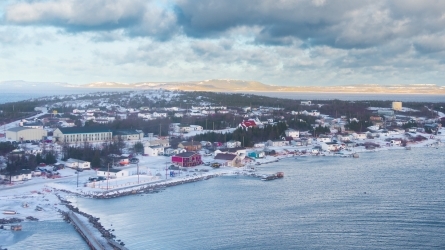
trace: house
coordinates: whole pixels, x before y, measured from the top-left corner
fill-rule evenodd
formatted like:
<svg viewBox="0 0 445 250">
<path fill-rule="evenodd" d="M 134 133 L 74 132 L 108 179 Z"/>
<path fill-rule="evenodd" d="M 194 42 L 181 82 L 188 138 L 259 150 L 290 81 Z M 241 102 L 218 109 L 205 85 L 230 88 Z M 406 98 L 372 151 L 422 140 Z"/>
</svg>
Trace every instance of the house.
<svg viewBox="0 0 445 250">
<path fill-rule="evenodd" d="M 184 141 L 184 142 L 179 143 L 178 146 L 180 148 L 182 148 L 188 151 L 197 151 L 201 149 L 202 147 L 200 142 L 191 141 L 191 142 Z"/>
<path fill-rule="evenodd" d="M 111 168 L 109 169 L 105 168 L 101 168 L 96 171 L 96 175 L 99 177 L 111 178 L 112 179 L 118 178 L 125 177 L 130 175 L 128 170 L 124 169 L 115 169 Z"/>
<path fill-rule="evenodd" d="M 266 144 L 264 143 L 255 143 L 254 146 L 256 148 L 261 148 L 266 146 Z"/>
<path fill-rule="evenodd" d="M 246 128 L 256 127 L 260 125 L 262 125 L 261 121 L 260 121 L 257 119 L 248 119 L 250 120 L 245 120 L 240 123 L 239 126 L 239 127 L 248 129 Z"/>
<path fill-rule="evenodd" d="M 168 148 L 164 149 L 164 155 L 170 156 L 182 153 L 187 152 L 185 149 L 179 148 L 173 149 L 175 148 Z"/>
<path fill-rule="evenodd" d="M 401 144 L 402 144 L 400 139 L 394 139 L 390 141 L 391 146 L 401 146 Z"/>
<path fill-rule="evenodd" d="M 267 146 L 274 146 L 276 147 L 287 146 L 289 145 L 289 141 L 278 140 L 272 141 L 273 140 L 268 140 L 267 142 Z"/>
<path fill-rule="evenodd" d="M 172 156 L 172 163 L 179 166 L 184 167 L 189 167 L 196 166 L 202 164 L 201 155 L 197 153 L 193 152 L 186 152 L 182 153 Z"/>
<path fill-rule="evenodd" d="M 365 133 L 353 133 L 352 135 L 354 139 L 359 140 L 363 140 L 367 138 L 367 134 Z"/>
<path fill-rule="evenodd" d="M 329 143 L 333 141 L 332 140 L 331 137 L 323 136 L 321 136 L 317 138 L 317 142 L 325 143 Z"/>
<path fill-rule="evenodd" d="M 203 129 L 203 127 L 198 125 L 190 125 L 190 130 L 193 131 L 202 131 Z"/>
<path fill-rule="evenodd" d="M 326 143 L 322 143 L 320 144 L 321 148 L 325 151 L 338 151 L 343 148 L 342 147 L 340 144 L 333 142 L 328 142 Z"/>
<path fill-rule="evenodd" d="M 218 154 L 230 154 L 237 155 L 242 159 L 244 159 L 247 153 L 246 154 L 246 149 L 243 147 L 235 147 L 237 148 L 233 148 L 219 149 L 215 150 L 214 153 L 215 157 Z"/>
<path fill-rule="evenodd" d="M 76 169 L 91 169 L 91 167 L 90 162 L 80 160 L 71 158 L 70 158 L 66 161 L 65 165 L 66 167 Z"/>
<path fill-rule="evenodd" d="M 164 148 L 169 147 L 170 147 L 169 141 L 168 140 L 160 139 L 156 139 L 154 140 L 145 141 L 144 143 L 144 146 L 163 146 Z"/>
<path fill-rule="evenodd" d="M 265 156 L 265 152 L 263 151 L 252 151 L 247 154 L 248 156 L 249 157 L 257 159 L 260 158 L 264 158 Z"/>
<path fill-rule="evenodd" d="M 112 141 L 112 131 L 107 128 L 95 127 L 67 127 L 65 128 L 57 128 L 53 133 L 53 142 L 67 143 L 72 144 L 72 143 L 93 142 L 97 142 Z"/>
<path fill-rule="evenodd" d="M 32 171 L 28 169 L 23 169 L 14 174 L 4 173 L 6 174 L 0 174 L 0 178 L 6 180 L 11 180 L 12 182 L 19 181 L 24 181 L 31 180 L 32 178 Z"/>
<path fill-rule="evenodd" d="M 241 147 L 241 142 L 239 141 L 229 140 L 231 141 L 226 142 L 226 147 L 228 148 L 232 148 Z"/>
<path fill-rule="evenodd" d="M 290 137 L 295 138 L 293 139 L 299 138 L 299 134 L 300 134 L 298 130 L 288 129 L 284 131 L 286 132 L 285 133 L 286 137 Z"/>
<path fill-rule="evenodd" d="M 239 156 L 232 154 L 225 154 L 219 153 L 221 154 L 217 154 L 214 158 L 214 160 L 224 166 L 238 167 L 241 166 L 241 161 L 239 157 Z"/>
<path fill-rule="evenodd" d="M 162 146 L 147 146 L 149 147 L 144 147 L 144 154 L 150 156 L 156 156 L 163 155 L 164 153 L 164 147 Z"/>
</svg>

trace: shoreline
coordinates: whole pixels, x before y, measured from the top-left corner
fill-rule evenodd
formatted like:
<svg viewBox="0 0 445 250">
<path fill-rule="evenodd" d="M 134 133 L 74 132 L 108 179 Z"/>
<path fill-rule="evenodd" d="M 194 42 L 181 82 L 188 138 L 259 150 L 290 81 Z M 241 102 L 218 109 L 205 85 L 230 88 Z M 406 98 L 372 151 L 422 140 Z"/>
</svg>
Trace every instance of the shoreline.
<svg viewBox="0 0 445 250">
<path fill-rule="evenodd" d="M 158 193 L 169 187 L 206 180 L 222 176 L 242 175 L 248 177 L 252 176 L 256 178 L 260 175 L 255 168 L 255 173 L 247 172 L 245 167 L 249 166 L 255 166 L 254 161 L 253 164 L 247 164 L 243 167 L 237 168 L 231 167 L 220 169 L 217 173 L 205 172 L 199 172 L 202 176 L 181 177 L 181 179 L 170 179 L 161 183 L 145 184 L 123 188 L 119 190 L 111 190 L 98 193 L 74 192 L 44 185 L 46 186 L 42 189 L 46 192 L 44 193 L 29 195 L 25 195 L 10 197 L 11 199 L 24 198 L 39 199 L 39 195 L 53 203 L 56 210 L 52 212 L 46 207 L 49 216 L 42 218 L 37 218 L 36 222 L 41 221 L 51 220 L 57 217 L 67 222 L 67 214 L 71 211 L 77 213 L 86 218 L 91 226 L 95 228 L 103 238 L 113 240 L 116 238 L 110 229 L 106 229 L 99 221 L 100 218 L 96 218 L 92 215 L 86 213 L 82 211 L 77 207 L 73 206 L 71 201 L 65 198 L 70 195 L 84 198 L 97 199 L 112 199 L 130 195 L 151 194 Z M 285 154 L 279 154 L 262 160 L 260 165 L 273 164 L 283 160 L 295 160 L 301 157 L 318 157 L 322 156 L 329 157 L 346 157 L 341 155 L 329 154 L 320 154 L 316 155 L 308 153 L 303 155 L 291 154 L 288 152 Z M 376 148 L 371 150 L 365 149 L 356 149 L 356 153 L 370 153 L 389 150 L 406 150 L 406 147 L 397 146 L 389 147 Z M 416 148 L 433 148 L 444 147 L 444 143 L 434 146 L 427 144 L 421 144 L 409 145 L 409 147 Z M 23 217 L 29 215 L 26 213 L 19 213 L 19 217 L 12 217 L 7 219 L 17 223 L 24 221 Z M 57 205 L 54 201 L 51 197 L 55 197 L 57 201 Z M 65 197 L 62 193 L 66 194 Z M 115 241 L 116 244 L 120 244 Z"/>
</svg>

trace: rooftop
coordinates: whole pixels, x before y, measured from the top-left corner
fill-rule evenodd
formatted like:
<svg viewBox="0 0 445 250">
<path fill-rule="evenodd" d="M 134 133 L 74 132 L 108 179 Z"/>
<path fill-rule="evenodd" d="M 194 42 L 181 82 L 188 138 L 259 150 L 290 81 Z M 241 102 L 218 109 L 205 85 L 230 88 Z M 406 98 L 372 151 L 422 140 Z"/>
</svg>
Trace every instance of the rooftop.
<svg viewBox="0 0 445 250">
<path fill-rule="evenodd" d="M 111 130 L 107 128 L 97 127 L 69 127 L 65 128 L 57 128 L 64 134 L 73 134 L 90 133 L 100 133 L 111 132 Z"/>
</svg>

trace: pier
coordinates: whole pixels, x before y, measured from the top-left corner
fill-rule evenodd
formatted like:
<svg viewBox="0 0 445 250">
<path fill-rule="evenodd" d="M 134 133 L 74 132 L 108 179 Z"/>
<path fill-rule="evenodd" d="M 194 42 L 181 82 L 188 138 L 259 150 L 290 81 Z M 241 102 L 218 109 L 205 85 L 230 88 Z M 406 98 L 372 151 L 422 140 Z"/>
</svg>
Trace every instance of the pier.
<svg viewBox="0 0 445 250">
<path fill-rule="evenodd" d="M 101 234 L 98 231 L 96 234 L 92 233 L 90 229 L 88 227 L 74 212 L 70 211 L 67 214 L 67 215 L 75 227 L 76 229 L 85 240 L 92 250 L 128 250 L 125 247 L 115 242 L 111 239 L 106 239 L 101 236 L 97 236 Z"/>
</svg>

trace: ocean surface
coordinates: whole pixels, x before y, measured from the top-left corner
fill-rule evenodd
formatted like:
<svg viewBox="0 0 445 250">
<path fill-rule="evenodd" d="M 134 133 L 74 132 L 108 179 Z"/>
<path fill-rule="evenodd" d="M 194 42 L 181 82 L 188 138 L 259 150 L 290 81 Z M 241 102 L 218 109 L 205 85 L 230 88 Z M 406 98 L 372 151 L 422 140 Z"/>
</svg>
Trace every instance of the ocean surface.
<svg viewBox="0 0 445 250">
<path fill-rule="evenodd" d="M 445 95 L 406 94 L 377 94 L 355 93 L 312 93 L 286 92 L 282 93 L 278 92 L 245 92 L 249 94 L 260 95 L 271 97 L 301 100 L 331 100 L 335 99 L 353 101 L 380 100 L 420 102 L 431 102 L 429 103 L 445 102 Z M 0 89 L 2 95 L 0 95 L 0 104 L 3 103 L 20 101 L 34 98 L 57 95 L 84 94 L 89 93 L 111 91 L 109 92 L 122 91 L 129 91 L 129 89 L 72 89 L 74 88 L 62 89 L 63 88 L 50 91 L 46 90 L 23 91 Z"/>
<path fill-rule="evenodd" d="M 393 94 L 371 93 L 324 93 L 306 92 L 308 93 L 294 92 L 249 92 L 249 94 L 261 95 L 271 97 L 283 98 L 301 100 L 335 100 L 333 99 L 352 101 L 367 101 L 371 100 L 388 101 L 416 102 L 430 102 L 434 103 L 441 102 L 445 102 L 445 95 L 421 94 Z"/>
<path fill-rule="evenodd" d="M 37 98 L 44 97 L 59 95 L 83 94 L 93 93 L 98 92 L 109 92 L 128 91 L 128 89 L 92 89 L 64 88 L 52 89 L 54 90 L 43 89 L 23 90 L 19 91 L 16 89 L 7 90 L 9 89 L 0 88 L 1 95 L 0 96 L 0 104 L 4 103 L 21 101 L 26 100 L 33 98 Z"/>
<path fill-rule="evenodd" d="M 68 249 L 77 250 L 86 250 L 90 249 L 80 235 L 75 231 L 74 227 L 60 219 L 60 220 L 36 222 L 22 222 L 23 231 L 14 232 L 10 231 L 0 230 L 0 247 L 6 248 L 9 250 L 19 250 L 30 249 L 41 250 L 39 249 L 52 250 Z"/>
<path fill-rule="evenodd" d="M 359 154 L 361 158 L 305 157 L 283 159 L 277 163 L 258 166 L 261 172 L 272 173 L 283 170 L 285 178 L 266 182 L 252 177 L 238 176 L 227 176 L 169 188 L 159 193 L 130 196 L 107 200 L 98 200 L 78 198 L 72 200 L 84 211 L 98 217 L 106 228 L 113 229 L 117 239 L 123 240 L 129 249 L 445 249 L 445 170 L 444 159 L 445 147 L 435 148 L 414 148 L 410 151 L 404 150 L 392 150 Z M 64 248 L 75 248 L 71 243 L 61 242 Z M 66 235 L 64 231 L 55 233 L 55 237 Z"/>
</svg>

